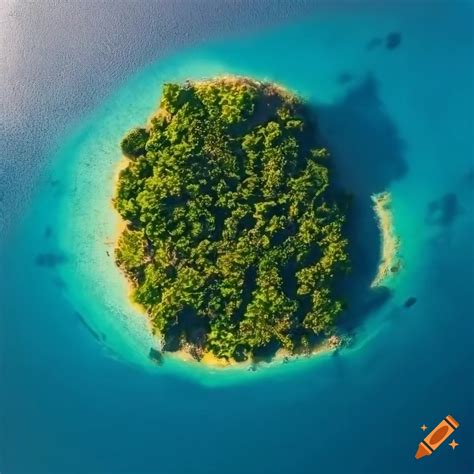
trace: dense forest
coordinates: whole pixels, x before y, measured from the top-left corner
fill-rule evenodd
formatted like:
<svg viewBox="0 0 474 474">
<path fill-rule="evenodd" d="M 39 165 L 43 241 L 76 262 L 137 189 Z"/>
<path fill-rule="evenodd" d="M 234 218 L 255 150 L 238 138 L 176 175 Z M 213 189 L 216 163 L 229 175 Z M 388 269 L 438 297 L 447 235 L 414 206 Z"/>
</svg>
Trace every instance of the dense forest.
<svg viewBox="0 0 474 474">
<path fill-rule="evenodd" d="M 132 130 L 121 142 L 122 151 L 129 160 L 128 165 L 120 174 L 114 201 L 116 208 L 127 224 L 116 249 L 116 261 L 133 283 L 133 299 L 146 309 L 156 333 L 161 335 L 163 351 L 188 350 L 198 361 L 206 351 L 225 359 L 244 360 L 270 348 L 282 347 L 292 352 L 308 349 L 315 339 L 328 333 L 344 307 L 335 290 L 338 278 L 349 270 L 348 243 L 344 235 L 345 207 L 333 195 L 329 186 L 328 151 L 316 146 L 315 133 L 302 102 L 286 91 L 273 85 L 242 78 L 220 78 L 208 81 L 165 84 L 159 109 L 147 127 Z"/>
</svg>

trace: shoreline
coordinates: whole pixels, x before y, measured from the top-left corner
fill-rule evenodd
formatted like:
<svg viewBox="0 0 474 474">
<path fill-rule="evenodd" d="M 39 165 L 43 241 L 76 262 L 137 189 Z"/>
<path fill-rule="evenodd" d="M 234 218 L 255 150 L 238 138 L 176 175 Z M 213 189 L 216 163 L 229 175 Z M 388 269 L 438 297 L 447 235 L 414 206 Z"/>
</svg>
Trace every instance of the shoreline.
<svg viewBox="0 0 474 474">
<path fill-rule="evenodd" d="M 288 99 L 293 101 L 300 102 L 299 96 L 295 93 L 290 92 L 286 87 L 275 82 L 264 80 L 254 79 L 249 77 L 237 75 L 224 74 L 209 78 L 196 80 L 187 80 L 186 83 L 200 87 L 201 86 L 205 87 L 211 80 L 213 83 L 248 84 L 262 88 L 274 94 L 279 94 Z"/>
<path fill-rule="evenodd" d="M 213 77 L 194 80 L 189 79 L 184 81 L 185 85 L 206 88 L 210 82 L 217 84 L 227 83 L 233 85 L 247 84 L 261 89 L 271 95 L 279 95 L 291 102 L 295 104 L 301 104 L 301 100 L 299 96 L 293 93 L 283 86 L 275 82 L 250 78 L 245 76 L 224 74 Z M 148 132 L 152 124 L 152 119 L 157 118 L 164 114 L 166 116 L 167 112 L 158 104 L 156 109 L 148 118 L 145 123 L 145 128 Z M 123 159 L 128 159 L 125 155 Z"/>
<path fill-rule="evenodd" d="M 377 219 L 378 227 L 381 233 L 380 263 L 375 277 L 371 284 L 371 288 L 380 287 L 385 280 L 390 277 L 399 272 L 401 268 L 401 261 L 399 256 L 400 240 L 395 232 L 393 216 L 391 205 L 392 198 L 390 192 L 383 192 L 371 196 L 374 211 Z"/>
<path fill-rule="evenodd" d="M 280 348 L 271 359 L 257 359 L 255 360 L 249 359 L 239 362 L 234 359 L 220 359 L 210 352 L 205 352 L 201 360 L 196 360 L 189 352 L 184 349 L 178 351 L 162 353 L 163 357 L 181 361 L 181 362 L 201 365 L 213 369 L 223 369 L 236 368 L 249 371 L 254 371 L 258 368 L 264 368 L 272 366 L 296 361 L 302 359 L 307 359 L 332 353 L 343 347 L 346 343 L 345 336 L 331 336 L 318 343 L 308 353 L 297 353 L 293 354 L 284 349 Z"/>
<path fill-rule="evenodd" d="M 111 208 L 117 220 L 113 236 L 108 240 L 103 243 L 113 249 L 109 256 L 114 260 L 114 267 L 118 269 L 121 276 L 126 286 L 126 298 L 129 305 L 146 320 L 146 324 L 149 331 L 154 340 L 156 339 L 152 329 L 152 325 L 145 308 L 134 300 L 133 301 L 132 294 L 134 290 L 133 283 L 119 267 L 118 268 L 115 262 L 115 252 L 121 235 L 127 227 L 127 222 L 120 215 L 115 208 L 112 197 L 109 202 Z M 112 194 L 113 196 L 117 186 L 120 172 L 127 167 L 130 160 L 125 156 L 123 154 L 115 168 L 112 181 Z"/>
</svg>

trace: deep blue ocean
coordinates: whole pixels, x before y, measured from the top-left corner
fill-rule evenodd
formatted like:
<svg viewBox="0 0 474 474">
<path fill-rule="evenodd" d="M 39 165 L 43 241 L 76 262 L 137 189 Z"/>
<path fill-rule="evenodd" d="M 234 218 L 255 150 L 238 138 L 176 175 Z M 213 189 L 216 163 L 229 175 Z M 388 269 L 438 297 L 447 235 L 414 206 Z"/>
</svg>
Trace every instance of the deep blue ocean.
<svg viewBox="0 0 474 474">
<path fill-rule="evenodd" d="M 251 0 L 114 1 L 74 2 L 48 0 L 37 2 L 0 1 L 0 474 L 146 474 L 208 474 L 415 473 L 466 474 L 474 472 L 474 232 L 474 7 L 467 1 L 332 2 Z M 143 125 L 158 104 L 162 83 L 227 74 L 248 75 L 282 84 L 303 96 L 314 111 L 318 132 L 333 154 L 335 180 L 354 195 L 353 241 L 357 250 L 354 264 L 358 277 L 353 306 L 342 322 L 353 334 L 353 344 L 339 352 L 259 369 L 255 373 L 237 369 L 221 371 L 169 360 L 157 368 L 147 358 L 152 341 L 144 318 L 126 301 L 126 283 L 107 254 L 117 230 L 117 218 L 110 204 L 120 153 L 119 140 L 130 127 Z M 377 263 L 380 244 L 369 196 L 386 190 L 392 193 L 395 229 L 401 241 L 402 270 L 369 299 L 363 299 Z M 454 450 L 444 442 L 432 456 L 414 460 L 424 423 L 431 430 L 449 413 L 461 424 L 451 438 L 460 444 Z M 404 304 L 409 297 L 417 300 L 409 309 Z"/>
</svg>

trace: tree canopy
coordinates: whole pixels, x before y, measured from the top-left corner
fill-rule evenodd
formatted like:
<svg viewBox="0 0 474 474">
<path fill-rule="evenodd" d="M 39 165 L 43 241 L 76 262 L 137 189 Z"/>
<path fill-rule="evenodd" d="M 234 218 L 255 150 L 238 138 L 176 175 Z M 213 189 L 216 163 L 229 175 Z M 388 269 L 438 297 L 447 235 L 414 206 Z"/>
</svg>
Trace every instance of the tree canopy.
<svg viewBox="0 0 474 474">
<path fill-rule="evenodd" d="M 333 196 L 329 185 L 328 152 L 316 145 L 315 134 L 303 104 L 293 95 L 272 85 L 243 78 L 219 78 L 214 80 L 164 85 L 160 107 L 147 129 L 133 129 L 122 141 L 122 151 L 130 160 L 127 167 L 121 171 L 114 201 L 117 210 L 128 223 L 116 248 L 116 261 L 134 284 L 133 298 L 146 308 L 155 330 L 162 336 L 164 350 L 189 349 L 197 359 L 207 350 L 220 358 L 243 359 L 270 345 L 283 347 L 291 351 L 308 344 L 308 338 L 326 334 L 344 307 L 335 290 L 336 279 L 350 268 L 344 233 L 345 209 Z"/>
</svg>

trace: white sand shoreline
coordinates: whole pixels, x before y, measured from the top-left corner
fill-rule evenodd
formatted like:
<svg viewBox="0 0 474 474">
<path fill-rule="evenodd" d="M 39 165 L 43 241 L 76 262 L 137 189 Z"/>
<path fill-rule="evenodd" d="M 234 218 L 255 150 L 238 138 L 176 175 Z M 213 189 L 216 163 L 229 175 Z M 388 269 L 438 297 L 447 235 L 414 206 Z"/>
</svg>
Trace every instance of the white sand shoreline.
<svg viewBox="0 0 474 474">
<path fill-rule="evenodd" d="M 400 256 L 399 258 L 400 240 L 396 234 L 394 226 L 393 215 L 391 208 L 391 195 L 388 191 L 383 193 L 375 194 L 371 197 L 374 204 L 373 208 L 376 216 L 381 234 L 381 250 L 380 263 L 375 277 L 371 284 L 372 288 L 381 286 L 388 278 L 399 271 L 401 266 Z"/>
</svg>

